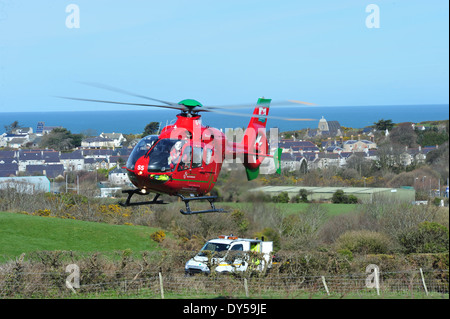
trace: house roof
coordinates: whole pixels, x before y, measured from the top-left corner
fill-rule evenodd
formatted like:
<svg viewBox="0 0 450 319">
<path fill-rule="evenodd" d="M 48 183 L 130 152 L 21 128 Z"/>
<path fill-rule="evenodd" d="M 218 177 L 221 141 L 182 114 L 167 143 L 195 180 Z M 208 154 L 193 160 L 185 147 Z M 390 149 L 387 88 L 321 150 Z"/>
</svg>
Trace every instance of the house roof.
<svg viewBox="0 0 450 319">
<path fill-rule="evenodd" d="M 0 171 L 5 170 L 17 170 L 18 168 L 18 164 L 16 163 L 7 163 L 1 164 L 0 162 Z"/>
<path fill-rule="evenodd" d="M 18 169 L 18 164 L 16 163 L 7 163 L 3 164 L 0 164 L 0 177 L 7 177 L 13 175 L 14 177 L 17 173 Z"/>
<path fill-rule="evenodd" d="M 41 151 L 37 151 L 23 150 L 21 151 L 19 151 L 19 159 L 20 161 L 33 160 L 42 160 L 42 155 Z"/>
<path fill-rule="evenodd" d="M 285 153 L 281 153 L 280 160 L 283 161 L 292 161 L 294 160 L 294 156 L 290 153 L 289 152 Z"/>
<path fill-rule="evenodd" d="M 60 159 L 62 160 L 79 159 L 83 159 L 82 153 L 81 150 L 75 150 L 75 151 L 68 153 L 61 153 L 60 155 Z"/>
<path fill-rule="evenodd" d="M 83 156 L 104 156 L 113 155 L 113 150 L 105 149 L 83 149 L 82 152 Z"/>
<path fill-rule="evenodd" d="M 304 152 L 303 155 L 304 158 L 309 161 L 313 161 L 316 157 L 316 154 L 318 153 L 312 152 Z"/>
<path fill-rule="evenodd" d="M 353 153 L 354 152 L 341 152 L 340 155 L 342 158 L 346 158 L 350 157 Z"/>
<path fill-rule="evenodd" d="M 56 151 L 49 151 L 47 152 L 43 152 L 42 157 L 45 161 L 47 163 L 59 163 L 60 161 L 60 153 Z"/>
<path fill-rule="evenodd" d="M 331 134 L 336 134 L 338 130 L 342 129 L 341 128 L 341 127 L 338 121 L 327 121 L 328 125 L 329 131 Z"/>
<path fill-rule="evenodd" d="M 54 178 L 64 174 L 64 166 L 61 164 L 56 164 L 52 165 L 28 165 L 26 166 L 26 170 L 27 172 L 32 174 L 34 173 L 38 173 L 46 176 L 50 178 Z"/>
<path fill-rule="evenodd" d="M 335 159 L 339 159 L 340 157 L 341 156 L 337 153 L 324 153 L 320 152 L 319 154 L 318 152 L 318 157 L 320 158 Z"/>
<path fill-rule="evenodd" d="M 123 162 L 125 162 L 126 163 L 128 159 L 128 156 L 110 156 L 109 161 L 111 163 L 115 163 L 119 161 L 120 158 Z"/>
<path fill-rule="evenodd" d="M 341 151 L 344 150 L 340 147 L 336 146 L 331 146 L 325 149 L 327 150 L 325 151 L 330 152 L 337 151 Z"/>
<path fill-rule="evenodd" d="M 291 149 L 295 151 L 301 150 L 306 151 L 319 151 L 319 148 L 317 146 L 313 145 L 314 146 L 292 146 Z"/>
<path fill-rule="evenodd" d="M 316 146 L 313 142 L 309 141 L 301 141 L 285 140 L 281 140 L 279 143 L 279 147 L 287 148 L 292 147 L 316 147 Z"/>
<path fill-rule="evenodd" d="M 15 151 L 0 151 L 0 158 L 14 158 L 16 153 Z"/>
</svg>

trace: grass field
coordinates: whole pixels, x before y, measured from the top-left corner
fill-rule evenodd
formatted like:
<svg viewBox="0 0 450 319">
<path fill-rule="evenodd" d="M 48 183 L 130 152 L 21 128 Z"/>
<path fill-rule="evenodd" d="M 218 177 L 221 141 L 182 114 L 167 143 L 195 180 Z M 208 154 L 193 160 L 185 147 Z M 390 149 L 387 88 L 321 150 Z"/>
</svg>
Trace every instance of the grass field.
<svg viewBox="0 0 450 319">
<path fill-rule="evenodd" d="M 116 252 L 128 249 L 137 254 L 142 251 L 150 251 L 161 250 L 158 244 L 150 239 L 150 234 L 159 229 L 143 226 L 115 225 L 60 218 L 33 216 L 25 214 L 0 212 L 0 265 L 5 262 L 14 259 L 24 253 L 28 254 L 37 251 L 73 251 L 79 253 L 87 253 L 98 252 L 109 257 Z M 132 277 L 142 279 L 134 272 L 132 261 L 127 261 L 127 269 L 129 289 L 122 291 L 124 286 L 118 281 L 125 279 L 122 267 L 123 262 L 115 263 L 107 263 L 106 268 L 114 272 L 108 277 L 100 271 L 100 277 L 109 288 L 104 291 L 100 290 L 92 295 L 88 292 L 73 295 L 59 283 L 48 291 L 44 289 L 33 295 L 30 291 L 41 284 L 54 284 L 51 277 L 38 280 L 23 275 L 19 275 L 12 269 L 3 283 L 3 287 L 7 287 L 10 294 L 5 292 L 5 296 L 12 296 L 19 299 L 27 293 L 36 298 L 110 298 L 161 298 L 157 284 L 143 286 L 141 290 L 134 290 Z M 373 294 L 359 294 L 358 288 L 344 295 L 336 292 L 327 297 L 322 291 L 310 292 L 304 289 L 291 289 L 283 290 L 281 286 L 275 284 L 276 291 L 260 291 L 260 284 L 255 285 L 250 281 L 250 298 L 275 299 L 279 298 L 310 299 L 440 299 L 448 299 L 448 293 L 433 293 L 425 296 L 421 289 L 392 292 L 384 292 L 379 296 Z M 198 295 L 189 288 L 185 293 L 186 286 L 190 288 L 196 278 L 185 278 L 183 273 L 179 278 L 174 274 L 168 272 L 164 278 L 166 290 L 166 298 L 180 299 L 187 298 L 216 298 L 220 296 L 233 296 L 233 298 L 245 298 L 244 287 L 235 294 L 234 289 L 236 285 L 232 285 L 229 292 L 229 286 L 223 285 L 224 293 L 217 294 L 208 290 L 203 291 L 204 278 L 200 278 Z M 358 210 L 357 205 L 349 205 L 323 204 L 328 212 L 327 216 L 331 217 L 336 215 L 354 212 Z M 301 212 L 307 208 L 309 204 L 273 204 L 285 214 L 293 214 Z M 251 203 L 222 203 L 224 208 L 246 210 Z M 83 268 L 86 278 L 91 278 L 85 274 L 96 274 L 100 269 Z M 175 269 L 182 271 L 182 266 L 176 264 Z M 151 274 L 142 280 L 153 278 Z M 231 276 L 229 280 L 237 280 Z M 96 286 L 87 284 L 86 287 Z M 15 295 L 14 288 L 18 291 Z M 431 286 L 429 281 L 426 285 Z M 60 295 L 61 291 L 65 293 Z"/>
<path fill-rule="evenodd" d="M 23 214 L 0 212 L 0 262 L 19 256 L 23 253 L 45 250 L 70 250 L 80 252 L 113 252 L 119 250 L 131 249 L 134 252 L 159 249 L 158 244 L 150 239 L 149 235 L 158 229 L 142 226 L 115 225 L 66 219 L 46 217 L 32 216 Z"/>
<path fill-rule="evenodd" d="M 134 252 L 147 251 L 159 249 L 158 244 L 150 239 L 149 235 L 158 229 L 144 226 L 113 225 L 104 223 L 99 223 L 76 220 L 34 216 L 24 214 L 0 212 L 0 262 L 19 256 L 23 253 L 46 250 L 62 250 L 82 252 L 94 252 L 109 253 L 120 250 L 130 249 Z M 270 206 L 278 208 L 285 214 L 294 214 L 305 210 L 309 204 L 305 203 L 265 203 Z M 353 204 L 322 204 L 328 212 L 329 217 L 340 214 L 347 213 L 355 210 L 357 205 Z M 227 203 L 223 202 L 216 205 L 229 211 L 236 209 L 246 210 L 253 203 Z"/>
</svg>

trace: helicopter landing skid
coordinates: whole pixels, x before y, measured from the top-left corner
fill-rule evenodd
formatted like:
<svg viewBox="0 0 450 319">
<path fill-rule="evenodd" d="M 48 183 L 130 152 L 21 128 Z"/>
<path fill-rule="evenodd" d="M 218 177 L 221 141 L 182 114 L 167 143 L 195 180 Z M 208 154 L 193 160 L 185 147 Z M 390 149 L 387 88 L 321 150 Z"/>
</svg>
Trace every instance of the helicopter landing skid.
<svg viewBox="0 0 450 319">
<path fill-rule="evenodd" d="M 186 206 L 186 211 L 185 211 L 181 209 L 180 212 L 184 215 L 200 214 L 205 213 L 217 212 L 222 213 L 226 212 L 225 210 L 221 209 L 217 209 L 214 204 L 214 202 L 217 198 L 217 196 L 210 196 L 190 197 L 185 197 L 181 194 L 177 194 L 177 196 L 181 198 L 184 202 Z M 192 211 L 190 208 L 189 202 L 193 200 L 208 200 L 211 206 L 211 209 L 207 210 L 197 211 Z"/>
<path fill-rule="evenodd" d="M 143 205 L 156 204 L 167 204 L 162 201 L 163 200 L 158 200 L 158 197 L 161 195 L 157 193 L 152 201 L 139 202 L 133 203 L 130 202 L 131 198 L 134 194 L 143 195 L 148 195 L 147 193 L 143 193 L 138 189 L 134 189 L 132 190 L 123 190 L 122 193 L 128 193 L 127 201 L 126 199 L 125 203 L 119 201 L 119 205 L 126 207 L 131 206 Z"/>
</svg>

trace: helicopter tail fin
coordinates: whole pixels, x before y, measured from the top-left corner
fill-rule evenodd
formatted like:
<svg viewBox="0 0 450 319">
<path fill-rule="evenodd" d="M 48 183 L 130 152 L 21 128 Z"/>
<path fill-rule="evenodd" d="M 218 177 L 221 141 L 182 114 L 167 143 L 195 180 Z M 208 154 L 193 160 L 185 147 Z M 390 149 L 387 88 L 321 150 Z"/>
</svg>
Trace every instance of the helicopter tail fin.
<svg viewBox="0 0 450 319">
<path fill-rule="evenodd" d="M 253 115 L 247 128 L 245 131 L 243 139 L 241 143 L 244 150 L 244 163 L 248 180 L 252 180 L 258 177 L 259 173 L 259 167 L 264 159 L 268 156 L 268 144 L 265 130 L 267 122 L 267 116 L 269 112 L 270 99 L 259 98 L 256 106 L 254 110 Z"/>
</svg>

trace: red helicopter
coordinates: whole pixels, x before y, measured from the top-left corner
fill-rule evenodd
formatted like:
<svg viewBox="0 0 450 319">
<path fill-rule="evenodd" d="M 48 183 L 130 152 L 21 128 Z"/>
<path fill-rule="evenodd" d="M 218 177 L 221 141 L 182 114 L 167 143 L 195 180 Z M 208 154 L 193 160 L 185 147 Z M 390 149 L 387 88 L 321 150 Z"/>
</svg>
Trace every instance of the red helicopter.
<svg viewBox="0 0 450 319">
<path fill-rule="evenodd" d="M 108 86 L 100 85 L 93 85 L 101 88 L 159 102 L 164 105 L 133 103 L 65 97 L 72 100 L 119 104 L 158 107 L 180 110 L 176 122 L 163 128 L 159 135 L 150 135 L 142 138 L 132 151 L 125 166 L 130 180 L 137 188 L 121 191 L 128 194 L 126 201 L 120 204 L 124 206 L 155 204 L 164 204 L 163 200 L 157 200 L 161 194 L 177 196 L 185 203 L 186 210 L 181 209 L 180 212 L 185 215 L 214 212 L 224 212 L 223 208 L 218 210 L 213 203 L 218 197 L 207 195 L 215 185 L 225 159 L 234 159 L 240 157 L 245 168 L 248 180 L 255 179 L 259 173 L 259 167 L 265 158 L 274 158 L 276 172 L 280 174 L 280 159 L 281 149 L 277 149 L 273 155 L 270 154 L 265 130 L 268 118 L 272 118 L 288 120 L 313 120 L 311 119 L 296 119 L 268 116 L 271 99 L 259 98 L 256 104 L 252 115 L 219 110 L 230 106 L 204 106 L 198 101 L 191 99 L 186 99 L 176 103 L 151 98 Z M 200 112 L 214 112 L 226 115 L 243 116 L 251 116 L 249 124 L 245 131 L 241 142 L 228 141 L 224 133 L 218 129 L 203 125 L 201 119 Z M 197 211 L 191 210 L 189 203 L 194 200 L 206 200 L 210 203 L 211 209 Z M 153 200 L 141 202 L 130 202 L 134 194 L 145 195 L 155 193 Z M 310 103 L 297 101 L 289 101 L 302 104 L 313 105 Z"/>
</svg>

